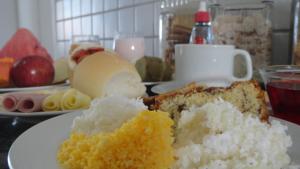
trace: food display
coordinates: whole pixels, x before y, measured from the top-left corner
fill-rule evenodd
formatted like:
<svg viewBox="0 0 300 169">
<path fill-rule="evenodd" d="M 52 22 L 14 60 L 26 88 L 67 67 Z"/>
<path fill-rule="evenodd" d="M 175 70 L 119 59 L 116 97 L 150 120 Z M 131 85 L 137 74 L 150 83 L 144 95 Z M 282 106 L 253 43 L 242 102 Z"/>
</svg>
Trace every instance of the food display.
<svg viewBox="0 0 300 169">
<path fill-rule="evenodd" d="M 54 61 L 47 51 L 40 43 L 34 35 L 28 30 L 24 28 L 17 30 L 17 31 L 5 45 L 0 52 L 0 88 L 25 88 L 32 87 L 47 86 L 51 85 L 55 83 L 63 83 L 69 78 L 69 74 L 64 65 L 63 59 L 59 59 Z"/>
<path fill-rule="evenodd" d="M 145 92 L 145 86 L 142 84 L 141 79 L 133 64 L 130 63 L 126 60 L 118 56 L 115 52 L 104 51 L 102 52 L 98 52 L 86 58 L 76 66 L 74 70 L 73 75 L 71 82 L 72 87 L 93 98 L 100 97 L 115 95 L 121 95 L 133 98 L 142 96 Z"/>
<path fill-rule="evenodd" d="M 139 55 L 145 50 L 141 48 L 136 51 L 141 58 L 132 62 L 127 60 L 114 51 L 103 48 L 98 41 L 83 40 L 76 42 L 74 36 L 68 56 L 54 59 L 28 29 L 19 29 L 0 51 L 0 88 L 18 88 L 20 92 L 0 93 L 0 116 L 14 116 L 22 120 L 26 116 L 47 116 L 42 113 L 52 116 L 68 112 L 73 112 L 44 121 L 23 134 L 13 143 L 8 156 L 10 167 L 23 166 L 26 162 L 33 167 L 22 168 L 37 169 L 44 168 L 35 166 L 36 161 L 47 168 L 60 169 L 295 169 L 300 167 L 294 164 L 295 156 L 293 142 L 298 143 L 298 135 L 292 134 L 298 126 L 274 117 L 266 100 L 266 93 L 255 80 L 247 81 L 235 81 L 226 87 L 209 87 L 193 82 L 173 91 L 155 96 L 146 96 L 145 82 L 153 82 L 170 81 L 174 72 L 174 49 L 176 44 L 189 43 L 193 24 L 193 14 L 197 10 L 199 1 L 173 0 L 162 0 L 160 20 L 159 41 L 161 57 Z M 212 13 L 212 26 L 214 33 L 214 42 L 218 44 L 230 44 L 246 50 L 251 54 L 255 71 L 271 62 L 271 41 L 272 29 L 268 14 L 270 10 L 268 5 L 227 8 L 221 4 L 209 7 Z M 277 75 L 274 82 L 266 84 L 266 90 L 270 93 L 290 92 L 279 86 Z M 70 86 L 56 88 L 52 85 L 70 81 Z M 286 107 L 276 103 L 273 113 L 282 108 L 291 107 L 289 102 Z M 131 47 L 133 43 L 123 40 L 121 46 Z M 144 45 L 138 39 L 131 50 L 138 46 Z M 51 87 L 46 90 L 37 90 L 38 86 Z M 183 81 L 177 81 L 174 86 L 183 84 Z M 50 133 L 48 138 L 40 133 Z M 16 127 L 17 121 L 13 121 L 12 127 Z M 277 101 L 270 97 L 271 104 Z M 43 165 L 46 160 L 51 165 Z M 217 72 L 212 70 L 210 77 Z M 286 76 L 288 72 L 279 72 Z M 295 72 L 291 72 L 295 81 Z M 243 63 L 236 63 L 243 68 Z M 216 77 L 216 81 L 222 80 Z"/>
<path fill-rule="evenodd" d="M 6 111 L 11 112 L 29 113 L 42 112 L 56 111 L 73 110 L 85 109 L 89 108 L 90 103 L 92 98 L 76 90 L 71 88 L 71 89 L 60 90 L 56 91 L 51 90 L 47 91 L 25 92 L 16 92 L 12 93 L 4 94 L 1 105 Z"/>
<path fill-rule="evenodd" d="M 131 99 L 118 96 L 112 96 L 104 98 L 98 98 L 94 100 L 91 107 L 73 120 L 72 129 L 68 138 L 61 143 L 57 151 L 57 160 L 61 167 L 65 169 L 78 168 L 117 168 L 121 169 L 142 168 L 153 168 L 188 169 L 197 168 L 224 169 L 243 168 L 248 169 L 255 168 L 274 169 L 296 167 L 292 165 L 290 158 L 287 152 L 288 148 L 293 144 L 291 138 L 287 133 L 287 127 L 276 120 L 270 121 L 261 117 L 260 110 L 255 108 L 256 112 L 248 113 L 243 112 L 233 103 L 224 100 L 220 97 L 213 98 L 202 104 L 195 104 L 188 107 L 181 111 L 180 116 L 176 119 L 173 115 L 169 116 L 167 112 L 159 110 L 147 110 L 141 100 Z M 250 100 L 255 100 L 260 103 L 261 98 L 253 97 L 252 93 L 254 89 L 246 90 L 254 86 L 254 82 L 244 82 L 241 88 L 245 89 L 243 95 Z M 208 89 L 212 92 L 226 93 L 230 90 L 231 93 L 239 93 L 242 89 L 236 89 L 238 84 L 234 84 L 230 89 Z M 178 90 L 178 92 L 186 92 L 194 86 L 192 85 L 185 89 Z M 259 88 L 255 90 L 259 93 Z M 176 127 L 172 126 L 177 123 Z M 248 87 L 245 83 L 249 83 Z"/>
<path fill-rule="evenodd" d="M 146 111 L 141 100 L 130 100 L 124 97 L 114 97 L 105 98 L 102 100 L 96 99 L 93 103 L 91 108 L 85 111 L 83 115 L 76 118 L 73 124 L 73 131 L 69 138 L 61 145 L 56 156 L 61 167 L 65 169 L 78 168 L 84 168 L 88 169 L 97 168 L 109 168 L 130 169 L 134 168 L 153 169 L 166 169 L 172 167 L 174 151 L 172 147 L 173 139 L 171 127 L 173 123 L 166 112 Z"/>
<path fill-rule="evenodd" d="M 170 81 L 172 78 L 172 74 L 173 72 L 171 64 L 164 62 L 161 58 L 148 56 L 146 56 L 136 61 L 135 66 L 138 72 L 141 77 L 143 82 L 153 82 L 166 81 Z"/>
</svg>

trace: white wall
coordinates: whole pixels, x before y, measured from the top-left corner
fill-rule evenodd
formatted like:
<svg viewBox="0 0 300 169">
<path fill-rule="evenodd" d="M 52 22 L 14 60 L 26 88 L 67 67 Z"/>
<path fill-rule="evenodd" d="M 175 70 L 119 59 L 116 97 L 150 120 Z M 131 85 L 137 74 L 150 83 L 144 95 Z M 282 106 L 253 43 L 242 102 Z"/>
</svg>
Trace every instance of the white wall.
<svg viewBox="0 0 300 169">
<path fill-rule="evenodd" d="M 71 43 L 72 35 L 95 35 L 99 36 L 101 45 L 107 48 L 112 48 L 115 35 L 119 32 L 121 32 L 129 34 L 135 32 L 145 36 L 145 54 L 149 56 L 159 56 L 158 23 L 160 7 L 160 0 L 62 0 L 64 1 L 56 0 L 56 16 L 57 44 L 58 56 L 67 56 Z"/>
<path fill-rule="evenodd" d="M 18 25 L 18 21 L 17 4 L 16 0 L 0 0 L 0 20 L 1 24 L 0 29 L 0 48 L 2 48 L 5 43 L 14 33 L 17 29 Z"/>
<path fill-rule="evenodd" d="M 17 2 L 19 23 L 19 27 L 23 27 L 29 29 L 34 35 L 38 37 L 40 36 L 39 21 L 39 10 L 38 12 L 39 5 L 38 0 L 18 0 Z"/>
<path fill-rule="evenodd" d="M 18 6 L 19 27 L 24 27 L 28 29 L 34 34 L 53 57 L 55 57 L 55 50 L 54 46 L 55 40 L 55 26 L 53 20 L 54 10 L 53 5 L 53 1 L 51 0 L 18 0 L 17 6 Z"/>
<path fill-rule="evenodd" d="M 39 4 L 39 34 L 39 39 L 44 47 L 47 48 L 48 51 L 53 57 L 57 57 L 56 40 L 56 33 L 54 20 L 55 16 L 54 0 L 38 0 Z"/>
<path fill-rule="evenodd" d="M 39 39 L 43 46 L 47 48 L 48 52 L 54 57 L 56 56 L 55 51 L 55 26 L 53 21 L 54 15 L 53 0 L 0 0 L 0 20 L 1 24 L 0 29 L 0 50 L 10 38 L 16 31 L 20 27 L 24 27 L 28 29 Z"/>
</svg>

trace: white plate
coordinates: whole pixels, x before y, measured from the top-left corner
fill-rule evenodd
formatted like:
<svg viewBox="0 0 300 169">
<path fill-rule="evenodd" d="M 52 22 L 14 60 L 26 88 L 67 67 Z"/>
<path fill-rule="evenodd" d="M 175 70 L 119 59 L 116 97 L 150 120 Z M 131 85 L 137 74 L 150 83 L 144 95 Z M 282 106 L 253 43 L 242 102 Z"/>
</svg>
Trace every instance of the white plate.
<svg viewBox="0 0 300 169">
<path fill-rule="evenodd" d="M 25 132 L 20 136 L 16 140 L 12 145 L 9 151 L 8 158 L 8 162 L 11 169 L 60 169 L 56 159 L 56 154 L 59 146 L 64 140 L 68 138 L 72 122 L 75 117 L 81 114 L 81 112 L 75 112 L 53 118 L 38 124 Z M 281 120 L 284 124 L 288 126 L 288 133 L 292 138 L 293 142 L 293 146 L 288 150 L 293 162 L 300 165 L 300 126 Z"/>
<path fill-rule="evenodd" d="M 157 85 L 151 88 L 151 91 L 155 93 L 160 94 L 166 93 L 177 89 L 181 88 L 187 84 L 191 83 L 192 82 L 178 81 L 170 81 L 172 82 L 168 82 L 161 84 Z M 227 81 L 229 82 L 224 81 L 220 82 L 216 81 L 198 81 L 197 84 L 202 85 L 200 84 L 205 85 L 209 87 L 225 87 L 230 86 L 231 82 Z"/>
<path fill-rule="evenodd" d="M 70 130 L 71 125 L 73 120 L 75 116 L 77 116 L 82 112 L 75 112 L 53 118 L 45 121 L 34 126 L 28 130 L 18 137 L 9 150 L 8 161 L 10 169 L 59 169 L 56 159 L 56 155 L 59 145 L 68 137 Z"/>
<path fill-rule="evenodd" d="M 74 111 L 79 111 L 79 109 L 75 110 L 69 110 L 53 111 L 49 111 L 33 112 L 29 113 L 15 112 L 10 112 L 4 109 L 3 104 L 2 106 L 2 101 L 6 93 L 4 94 L 0 94 L 0 116 L 9 116 L 26 117 L 43 116 L 51 116 L 58 115 L 71 112 Z M 52 91 L 61 90 L 65 89 L 67 85 L 63 84 L 59 84 L 61 85 L 55 85 L 50 88 L 46 88 L 36 87 L 40 89 L 32 89 L 35 91 L 29 90 L 30 91 L 15 92 L 18 93 L 36 93 L 34 92 L 41 93 L 47 93 L 47 94 Z M 46 87 L 45 85 L 44 87 Z M 81 108 L 80 110 L 82 110 Z"/>
<path fill-rule="evenodd" d="M 17 112 L 13 112 L 1 111 L 0 109 L 0 117 L 1 115 L 4 116 L 12 116 L 23 117 L 27 117 L 44 116 L 51 116 L 58 115 L 71 112 L 74 111 L 79 111 L 77 110 L 71 110 L 57 111 L 53 111 L 37 112 L 27 113 Z"/>
<path fill-rule="evenodd" d="M 55 84 L 47 86 L 30 87 L 22 87 L 6 88 L 0 88 L 0 93 L 13 92 L 28 91 L 42 90 L 46 90 L 54 88 L 61 87 L 69 85 L 69 83 L 67 82 L 59 84 Z"/>
</svg>

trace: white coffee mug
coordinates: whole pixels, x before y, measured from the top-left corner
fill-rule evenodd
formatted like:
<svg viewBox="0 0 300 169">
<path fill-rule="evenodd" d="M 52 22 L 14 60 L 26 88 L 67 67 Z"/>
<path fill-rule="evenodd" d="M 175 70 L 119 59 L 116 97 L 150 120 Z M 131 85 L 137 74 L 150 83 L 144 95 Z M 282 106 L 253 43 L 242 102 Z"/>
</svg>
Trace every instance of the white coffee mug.
<svg viewBox="0 0 300 169">
<path fill-rule="evenodd" d="M 251 58 L 248 52 L 244 50 L 238 49 L 231 45 L 207 45 L 185 44 L 180 44 L 175 46 L 175 81 L 214 81 L 217 83 L 249 80 L 252 78 L 252 63 Z M 245 76 L 240 78 L 234 76 L 234 62 L 237 55 L 244 57 L 247 72 Z"/>
</svg>

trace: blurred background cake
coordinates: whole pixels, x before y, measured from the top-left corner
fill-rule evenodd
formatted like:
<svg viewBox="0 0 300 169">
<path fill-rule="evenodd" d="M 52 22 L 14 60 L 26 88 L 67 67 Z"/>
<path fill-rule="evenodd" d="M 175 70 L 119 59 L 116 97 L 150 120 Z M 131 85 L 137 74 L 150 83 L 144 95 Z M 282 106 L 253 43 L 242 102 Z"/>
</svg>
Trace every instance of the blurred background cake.
<svg viewBox="0 0 300 169">
<path fill-rule="evenodd" d="M 138 60 L 135 64 L 135 66 L 143 81 L 144 82 L 153 82 L 166 81 L 170 81 L 172 78 L 172 73 L 173 73 L 172 69 L 171 64 L 168 63 L 163 61 L 161 58 L 152 56 L 145 56 Z"/>
</svg>

